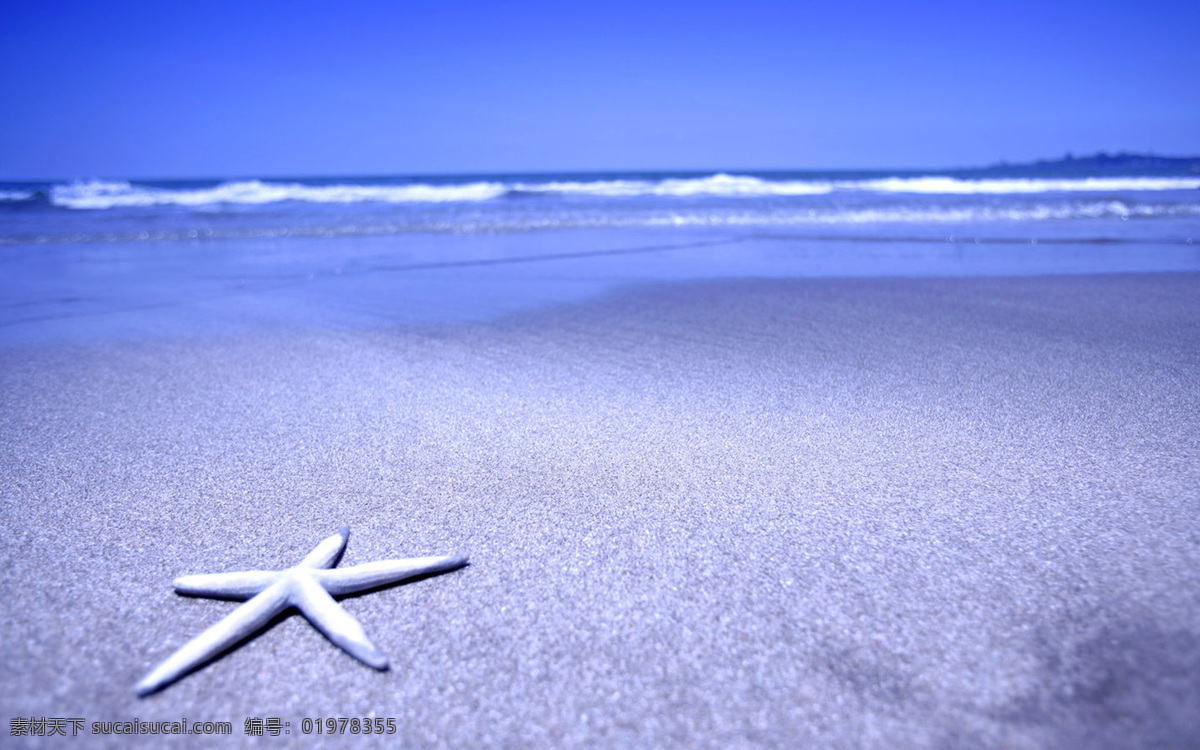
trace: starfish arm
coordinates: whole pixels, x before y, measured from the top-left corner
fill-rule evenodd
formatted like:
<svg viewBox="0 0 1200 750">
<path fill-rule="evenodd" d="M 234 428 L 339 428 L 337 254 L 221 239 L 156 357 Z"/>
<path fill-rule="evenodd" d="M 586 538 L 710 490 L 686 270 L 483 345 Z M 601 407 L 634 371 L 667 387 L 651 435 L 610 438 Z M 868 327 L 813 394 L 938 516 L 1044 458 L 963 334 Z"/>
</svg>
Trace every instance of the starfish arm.
<svg viewBox="0 0 1200 750">
<path fill-rule="evenodd" d="M 385 670 L 388 666 L 388 658 L 372 644 L 362 627 L 352 616 L 339 606 L 312 576 L 298 575 L 293 580 L 292 601 L 310 622 L 332 642 L 362 662 L 378 670 Z"/>
<path fill-rule="evenodd" d="M 326 591 L 335 596 L 349 594 L 387 585 L 420 575 L 430 575 L 457 569 L 467 564 L 468 557 L 460 555 L 414 558 L 399 560 L 386 560 L 337 569 L 314 571 L 314 577 Z"/>
<path fill-rule="evenodd" d="M 314 568 L 328 568 L 339 559 L 347 544 L 349 535 L 349 527 L 343 525 L 336 534 L 325 539 L 305 557 L 297 567 Z"/>
<path fill-rule="evenodd" d="M 173 681 L 251 635 L 289 605 L 287 584 L 282 580 L 240 606 L 225 618 L 207 629 L 182 647 L 148 674 L 136 687 L 138 696 L 145 696 Z"/>
<path fill-rule="evenodd" d="M 282 574 L 277 571 L 243 571 L 234 573 L 190 575 L 176 578 L 173 585 L 177 593 L 189 595 L 242 600 L 250 598 L 262 592 L 279 579 Z"/>
</svg>

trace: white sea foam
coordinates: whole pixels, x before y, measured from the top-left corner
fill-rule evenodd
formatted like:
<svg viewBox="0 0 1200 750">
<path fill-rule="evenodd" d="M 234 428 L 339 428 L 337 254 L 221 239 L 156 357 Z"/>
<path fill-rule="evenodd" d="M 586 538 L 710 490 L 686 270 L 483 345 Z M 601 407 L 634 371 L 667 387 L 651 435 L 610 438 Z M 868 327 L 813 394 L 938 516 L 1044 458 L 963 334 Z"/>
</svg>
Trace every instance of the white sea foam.
<svg viewBox="0 0 1200 750">
<path fill-rule="evenodd" d="M 8 190 L 0 190 L 0 201 L 13 202 L 28 200 L 34 197 L 35 193 L 30 191 Z"/>
<path fill-rule="evenodd" d="M 730 197 L 755 197 L 821 195 L 837 191 L 858 192 L 928 194 L 1030 194 L 1050 192 L 1097 192 L 1187 190 L 1200 188 L 1200 178 L 1167 178 L 1145 177 L 1055 179 L 964 179 L 936 176 L 829 181 L 815 180 L 773 180 L 723 173 L 701 178 L 670 178 L 657 181 L 642 180 L 555 181 L 543 183 L 516 183 L 510 187 L 521 192 L 575 194 L 620 197 L 655 196 L 696 197 L 707 196 Z"/>
<path fill-rule="evenodd" d="M 510 192 L 620 197 L 661 196 L 705 196 L 750 197 L 824 194 L 833 190 L 829 183 L 798 181 L 770 181 L 755 177 L 719 174 L 708 177 L 691 179 L 564 181 L 537 183 L 476 182 L 456 184 L 360 185 L 309 185 L 298 183 L 274 183 L 255 180 L 225 183 L 207 188 L 176 189 L 135 186 L 127 182 L 93 181 L 54 186 L 50 192 L 51 203 L 58 206 L 77 209 L 95 209 L 173 205 L 194 207 L 215 204 L 265 204 L 286 201 L 318 203 L 431 203 L 488 201 Z"/>
<path fill-rule="evenodd" d="M 787 181 L 773 181 L 750 176 L 736 176 L 723 173 L 701 178 L 671 178 L 657 181 L 640 180 L 557 181 L 542 183 L 516 183 L 512 188 L 523 192 L 546 193 L 579 194 L 603 196 L 670 196 L 685 197 L 694 196 L 759 197 L 779 195 L 812 195 L 830 193 L 833 188 L 828 182 L 791 180 Z"/>
<path fill-rule="evenodd" d="M 1099 192 L 1185 190 L 1200 188 L 1200 178 L 1134 177 L 1055 179 L 1024 179 L 1020 178 L 988 179 L 961 179 L 950 177 L 929 176 L 905 178 L 897 177 L 869 180 L 835 182 L 836 189 L 888 193 L 951 194 L 1027 194 L 1051 192 Z"/>
<path fill-rule="evenodd" d="M 665 226 L 859 225 L 878 224 L 949 224 L 1038 221 L 1075 219 L 1186 217 L 1200 217 L 1200 204 L 1148 205 L 1130 205 L 1122 201 L 1098 201 L 1074 204 L 1047 204 L 1019 207 L 907 207 L 901 206 L 848 209 L 795 211 L 791 210 L 731 212 L 673 212 L 644 218 L 641 223 Z"/>
<path fill-rule="evenodd" d="M 686 226 L 722 227 L 919 225 L 991 224 L 1083 219 L 1137 219 L 1180 218 L 1194 220 L 1200 216 L 1200 203 L 1141 204 L 1117 200 L 1038 203 L 1024 206 L 913 206 L 897 205 L 862 208 L 794 208 L 782 207 L 735 210 L 730 207 L 715 210 L 555 211 L 528 214 L 480 209 L 407 214 L 361 223 L 337 223 L 312 226 L 283 225 L 162 229 L 138 232 L 51 234 L 0 237 L 0 245 L 71 242 L 147 241 L 281 237 L 332 237 L 401 234 L 411 232 L 479 233 L 577 228 Z"/>
<path fill-rule="evenodd" d="M 173 205 L 193 207 L 218 204 L 265 204 L 286 201 L 297 201 L 315 203 L 423 203 L 470 202 L 488 200 L 504 193 L 507 187 L 499 183 L 481 182 L 445 185 L 418 184 L 404 185 L 307 185 L 296 183 L 268 183 L 253 180 L 220 184 L 211 188 L 175 189 L 134 186 L 127 182 L 90 181 L 56 186 L 50 192 L 51 203 L 62 207 L 78 209 L 95 209 Z"/>
<path fill-rule="evenodd" d="M 171 188 L 136 185 L 121 181 L 91 181 L 53 186 L 49 198 L 54 205 L 75 209 L 101 209 L 123 207 L 174 206 L 197 207 L 226 204 L 258 205 L 289 201 L 325 204 L 369 203 L 404 204 L 487 202 L 515 192 L 546 196 L 588 196 L 604 198 L 761 198 L 817 196 L 837 192 L 889 194 L 956 195 L 1018 195 L 1057 192 L 1126 192 L 1200 189 L 1200 178 L 1146 177 L 1056 179 L 967 179 L 933 176 L 831 181 L 764 178 L 721 173 L 697 178 L 565 180 L 508 182 L 482 181 L 444 184 L 417 183 L 396 185 L 360 184 L 313 185 L 295 182 L 281 183 L 256 180 L 229 182 L 202 188 Z M 21 191 L 0 191 L 0 200 L 25 200 L 34 194 Z"/>
</svg>

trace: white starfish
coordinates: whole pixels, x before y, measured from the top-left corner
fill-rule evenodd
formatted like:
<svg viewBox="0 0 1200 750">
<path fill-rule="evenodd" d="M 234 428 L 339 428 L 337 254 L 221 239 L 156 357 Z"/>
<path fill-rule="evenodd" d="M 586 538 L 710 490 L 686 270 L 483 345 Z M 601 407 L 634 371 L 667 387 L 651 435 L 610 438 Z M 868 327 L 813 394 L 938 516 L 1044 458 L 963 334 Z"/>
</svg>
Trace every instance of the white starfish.
<svg viewBox="0 0 1200 750">
<path fill-rule="evenodd" d="M 324 540 L 296 566 L 282 571 L 247 571 L 233 573 L 183 576 L 174 581 L 176 593 L 248 601 L 185 645 L 147 675 L 135 688 L 139 696 L 144 696 L 161 688 L 252 635 L 285 609 L 295 607 L 331 641 L 365 664 L 380 670 L 388 669 L 388 658 L 372 644 L 358 622 L 335 602 L 332 596 L 346 595 L 391 584 L 416 576 L 437 574 L 467 565 L 467 556 L 446 556 L 377 561 L 342 569 L 330 569 L 340 557 L 348 541 L 349 528 L 343 525 L 338 533 Z"/>
</svg>

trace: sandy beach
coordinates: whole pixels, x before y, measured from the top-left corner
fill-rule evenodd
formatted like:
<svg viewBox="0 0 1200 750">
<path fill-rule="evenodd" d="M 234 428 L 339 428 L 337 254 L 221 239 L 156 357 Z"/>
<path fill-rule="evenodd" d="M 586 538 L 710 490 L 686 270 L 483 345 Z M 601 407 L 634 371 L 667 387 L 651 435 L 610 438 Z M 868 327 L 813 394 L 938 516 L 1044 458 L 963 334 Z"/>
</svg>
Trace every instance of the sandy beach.
<svg viewBox="0 0 1200 750">
<path fill-rule="evenodd" d="M 483 3 L 171 3 L 130 0 L 114 3 L 6 3 L 0 35 L 0 503 L 0 750 L 366 748 L 458 750 L 1200 750 L 1200 101 L 1195 73 L 1200 2 L 1076 3 Z"/>
<path fill-rule="evenodd" d="M 402 747 L 1187 747 L 1200 735 L 1200 274 L 1177 273 L 1004 279 L 716 280 L 617 289 L 587 300 L 452 325 L 366 326 L 208 337 L 11 343 L 0 358 L 0 512 L 3 516 L 4 717 L 80 717 L 87 721 L 231 721 L 232 738 L 183 738 L 172 745 L 247 745 L 246 718 L 280 718 L 289 732 L 260 746 L 309 745 L 304 718 L 391 717 Z M 176 575 L 291 566 L 342 523 L 352 530 L 343 566 L 384 558 L 467 553 L 470 567 L 343 601 L 393 665 L 380 674 L 352 660 L 295 614 L 160 693 L 138 700 L 132 688 L 151 668 L 236 605 L 173 594 Z M 157 746 L 162 738 L 87 737 L 90 746 Z M 378 741 L 348 734 L 329 743 L 348 746 Z M 7 737 L 20 745 L 55 741 Z"/>
</svg>

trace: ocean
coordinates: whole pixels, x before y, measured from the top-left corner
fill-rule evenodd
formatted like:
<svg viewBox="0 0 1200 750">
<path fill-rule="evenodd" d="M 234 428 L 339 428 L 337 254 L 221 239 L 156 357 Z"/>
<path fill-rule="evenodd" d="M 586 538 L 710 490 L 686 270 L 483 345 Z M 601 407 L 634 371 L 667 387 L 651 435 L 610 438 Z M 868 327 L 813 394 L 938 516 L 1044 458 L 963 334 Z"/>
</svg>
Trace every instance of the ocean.
<svg viewBox="0 0 1200 750">
<path fill-rule="evenodd" d="M 995 276 L 1200 270 L 1200 175 L 1183 169 L 1083 170 L 1055 165 L 949 171 L 766 172 L 752 171 L 513 174 L 440 176 L 117 180 L 0 183 L 0 342 L 61 335 L 103 336 L 124 328 L 151 329 L 222 331 L 243 326 L 437 323 L 489 318 L 547 304 L 561 304 L 633 284 L 736 278 Z"/>
<path fill-rule="evenodd" d="M 191 180 L 94 180 L 47 183 L 0 183 L 0 244 L 211 239 L 256 237 L 385 235 L 415 232 L 481 233 L 580 228 L 678 227 L 794 228 L 815 229 L 847 228 L 881 234 L 901 228 L 938 231 L 951 226 L 1003 232 L 1020 223 L 1032 233 L 1065 231 L 1095 238 L 1126 237 L 1132 232 L 1115 222 L 1137 220 L 1140 229 L 1164 236 L 1193 229 L 1200 216 L 1200 174 L 1081 174 L 1048 168 L 1040 175 L 1005 176 L 1003 172 L 744 172 L 485 175 L 417 177 Z"/>
</svg>

